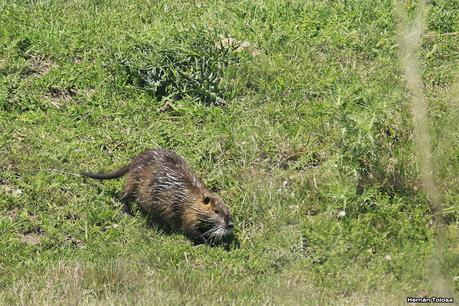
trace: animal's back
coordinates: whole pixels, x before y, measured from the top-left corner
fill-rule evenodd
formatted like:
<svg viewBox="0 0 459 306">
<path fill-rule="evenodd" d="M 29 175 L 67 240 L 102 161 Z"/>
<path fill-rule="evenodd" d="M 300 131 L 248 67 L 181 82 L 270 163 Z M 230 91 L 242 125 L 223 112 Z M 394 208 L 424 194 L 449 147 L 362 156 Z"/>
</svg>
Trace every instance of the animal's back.
<svg viewBox="0 0 459 306">
<path fill-rule="evenodd" d="M 143 209 L 168 221 L 174 224 L 178 227 L 182 227 L 183 213 L 190 208 L 196 200 L 197 194 L 204 186 L 199 179 L 195 176 L 185 160 L 174 152 L 162 149 L 153 149 L 145 152 L 136 158 L 133 162 L 128 177 L 125 192 L 134 195 Z"/>
</svg>

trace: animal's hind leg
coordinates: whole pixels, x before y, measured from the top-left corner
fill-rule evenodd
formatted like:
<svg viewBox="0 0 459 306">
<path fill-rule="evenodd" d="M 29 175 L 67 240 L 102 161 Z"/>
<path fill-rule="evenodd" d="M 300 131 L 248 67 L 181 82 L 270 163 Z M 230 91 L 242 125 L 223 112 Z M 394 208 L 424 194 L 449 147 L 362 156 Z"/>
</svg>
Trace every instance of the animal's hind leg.
<svg viewBox="0 0 459 306">
<path fill-rule="evenodd" d="M 123 203 L 123 209 L 124 213 L 125 213 L 132 216 L 131 206 L 130 205 L 132 201 L 134 198 L 134 189 L 131 184 L 126 184 L 124 189 L 124 193 L 121 199 Z"/>
</svg>

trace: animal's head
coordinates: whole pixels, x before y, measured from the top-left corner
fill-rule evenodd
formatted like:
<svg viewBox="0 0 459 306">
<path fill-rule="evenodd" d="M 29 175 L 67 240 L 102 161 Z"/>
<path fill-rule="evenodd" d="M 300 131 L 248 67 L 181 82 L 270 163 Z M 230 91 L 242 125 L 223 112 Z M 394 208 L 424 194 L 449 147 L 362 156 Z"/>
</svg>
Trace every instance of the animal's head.
<svg viewBox="0 0 459 306">
<path fill-rule="evenodd" d="M 230 236 L 233 234 L 233 229 L 234 225 L 229 210 L 219 197 L 208 190 L 198 197 L 196 205 L 198 206 L 200 212 L 198 217 L 199 227 L 204 238 L 212 240 L 221 240 Z"/>
</svg>

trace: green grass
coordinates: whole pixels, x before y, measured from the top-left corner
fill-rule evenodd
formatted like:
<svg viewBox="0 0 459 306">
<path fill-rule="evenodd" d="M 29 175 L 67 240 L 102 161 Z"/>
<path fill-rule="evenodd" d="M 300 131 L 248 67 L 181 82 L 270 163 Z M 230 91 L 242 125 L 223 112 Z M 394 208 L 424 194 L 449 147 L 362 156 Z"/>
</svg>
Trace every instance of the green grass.
<svg viewBox="0 0 459 306">
<path fill-rule="evenodd" d="M 410 101 L 398 55 L 397 19 L 392 1 L 155 1 L 5 1 L 0 4 L 0 287 L 1 304 L 175 304 L 179 303 L 202 304 L 405 304 L 406 296 L 436 295 L 430 281 L 429 263 L 436 239 L 436 227 L 428 200 L 419 183 L 419 169 L 413 140 Z M 151 226 L 139 212 L 133 219 L 121 213 L 120 194 L 122 180 L 100 182 L 81 178 L 77 173 L 82 169 L 114 169 L 144 150 L 156 147 L 172 149 L 183 155 L 209 186 L 216 188 L 233 214 L 240 246 L 227 251 L 220 247 L 194 246 L 181 234 L 166 234 Z M 423 82 L 428 101 L 431 138 L 447 228 L 440 274 L 459 292 L 458 202 L 459 144 L 459 1 L 431 1 L 420 57 Z M 251 43 L 248 49 L 222 45 L 222 36 Z M 416 2 L 402 2 L 414 14 Z"/>
</svg>

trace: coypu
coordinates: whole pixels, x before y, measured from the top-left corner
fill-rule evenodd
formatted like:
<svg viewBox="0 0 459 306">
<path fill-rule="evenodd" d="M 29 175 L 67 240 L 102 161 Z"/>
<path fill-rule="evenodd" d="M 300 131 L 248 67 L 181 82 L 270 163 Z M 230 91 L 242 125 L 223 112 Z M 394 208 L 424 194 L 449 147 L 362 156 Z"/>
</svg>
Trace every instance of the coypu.
<svg viewBox="0 0 459 306">
<path fill-rule="evenodd" d="M 117 178 L 126 174 L 129 175 L 125 184 L 123 199 L 125 211 L 130 214 L 130 201 L 136 199 L 144 211 L 160 222 L 176 230 L 182 231 L 193 240 L 204 242 L 221 241 L 231 236 L 233 232 L 233 223 L 228 209 L 219 197 L 211 192 L 196 176 L 183 158 L 171 151 L 163 149 L 154 149 L 146 151 L 138 156 L 129 164 L 119 169 L 109 173 L 94 173 L 81 171 L 81 175 L 100 180 Z"/>
</svg>

